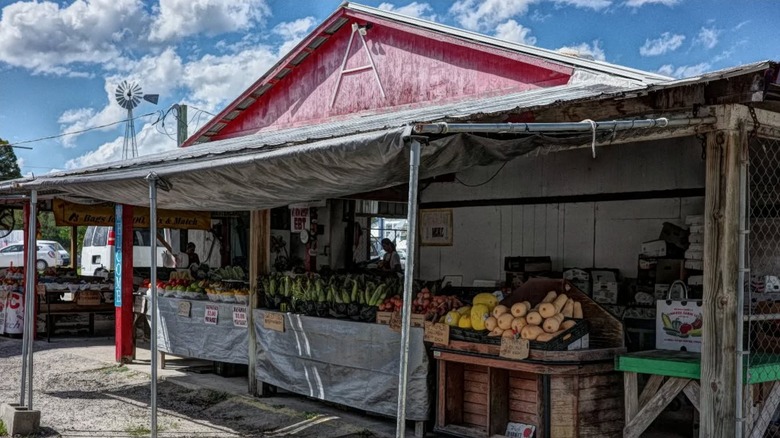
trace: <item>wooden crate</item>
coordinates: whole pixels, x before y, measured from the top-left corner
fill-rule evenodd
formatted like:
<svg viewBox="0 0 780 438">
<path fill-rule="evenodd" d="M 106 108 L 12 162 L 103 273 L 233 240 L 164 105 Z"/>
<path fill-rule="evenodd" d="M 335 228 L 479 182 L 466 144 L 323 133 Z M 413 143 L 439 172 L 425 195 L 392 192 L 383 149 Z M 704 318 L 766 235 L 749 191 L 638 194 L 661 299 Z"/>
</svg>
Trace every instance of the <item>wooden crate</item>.
<svg viewBox="0 0 780 438">
<path fill-rule="evenodd" d="M 623 395 L 622 374 L 614 371 L 611 353 L 606 352 L 595 362 L 588 360 L 577 362 L 577 352 L 559 352 L 567 359 L 554 362 L 533 363 L 500 359 L 472 351 L 462 352 L 446 349 L 434 349 L 434 356 L 438 361 L 438 398 L 435 430 L 441 433 L 464 437 L 490 437 L 504 434 L 508 422 L 531 424 L 537 427 L 536 437 L 621 437 L 623 427 Z M 588 358 L 595 358 L 593 352 L 583 353 Z M 549 360 L 551 352 L 545 352 Z"/>
</svg>

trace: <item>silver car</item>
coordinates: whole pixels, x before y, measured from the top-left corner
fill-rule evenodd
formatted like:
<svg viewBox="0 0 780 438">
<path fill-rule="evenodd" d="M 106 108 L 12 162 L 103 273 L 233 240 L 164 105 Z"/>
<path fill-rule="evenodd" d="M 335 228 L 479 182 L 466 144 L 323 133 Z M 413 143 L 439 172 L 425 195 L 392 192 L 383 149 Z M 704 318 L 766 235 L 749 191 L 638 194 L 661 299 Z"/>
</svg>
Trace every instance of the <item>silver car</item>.
<svg viewBox="0 0 780 438">
<path fill-rule="evenodd" d="M 24 244 L 21 242 L 17 242 L 0 249 L 0 267 L 11 267 L 9 266 L 19 267 L 24 266 Z M 39 243 L 37 247 L 36 270 L 44 270 L 48 267 L 54 267 L 62 265 L 62 257 L 56 249 L 49 245 Z"/>
</svg>

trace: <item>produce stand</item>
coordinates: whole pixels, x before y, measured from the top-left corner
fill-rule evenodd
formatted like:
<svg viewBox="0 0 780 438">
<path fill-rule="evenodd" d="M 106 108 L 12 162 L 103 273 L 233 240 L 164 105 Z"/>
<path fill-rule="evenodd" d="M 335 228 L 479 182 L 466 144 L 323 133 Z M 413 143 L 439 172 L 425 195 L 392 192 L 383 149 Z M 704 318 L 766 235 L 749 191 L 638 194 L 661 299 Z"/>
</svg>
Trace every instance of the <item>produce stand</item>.
<svg viewBox="0 0 780 438">
<path fill-rule="evenodd" d="M 331 318 L 323 318 L 258 309 L 253 312 L 257 337 L 257 365 L 255 371 L 258 383 L 263 382 L 299 394 L 324 400 L 383 415 L 394 416 L 397 408 L 397 373 L 399 362 L 400 335 L 386 325 Z M 420 423 L 428 419 L 432 403 L 429 388 L 429 376 L 430 362 L 423 339 L 423 329 L 413 327 L 410 332 L 409 369 L 407 400 L 407 419 Z M 274 314 L 283 316 L 282 326 L 268 324 L 266 317 Z M 421 434 L 422 428 L 419 424 L 417 429 Z"/>
<path fill-rule="evenodd" d="M 622 435 L 628 438 L 639 437 L 673 399 L 683 392 L 698 413 L 700 406 L 701 353 L 663 350 L 652 350 L 641 352 L 622 354 L 615 358 L 615 369 L 623 371 L 625 394 L 625 418 L 626 424 Z M 780 355 L 762 354 L 754 358 L 750 365 L 751 372 L 743 377 L 743 383 L 746 387 L 745 396 L 746 403 L 754 406 L 748 418 L 771 418 L 780 403 L 780 381 L 776 380 L 780 373 Z M 765 421 L 748 422 L 745 426 L 745 436 L 760 437 L 764 435 L 769 424 Z M 640 374 L 649 377 L 640 393 L 638 381 Z"/>
<path fill-rule="evenodd" d="M 607 312 L 569 284 L 558 280 L 530 280 L 502 302 L 508 304 L 522 300 L 537 301 L 549 291 L 564 293 L 582 304 L 585 317 L 591 327 L 584 339 L 588 340 L 589 347 L 575 350 L 557 351 L 535 349 L 533 341 L 527 358 L 522 360 L 500 357 L 500 343 L 452 340 L 446 345 L 436 345 L 432 353 L 437 361 L 438 392 L 435 431 L 465 437 L 489 437 L 506 433 L 509 422 L 535 427 L 537 437 L 618 437 L 622 435 L 623 423 L 621 376 L 614 368 L 614 356 L 624 351 L 622 325 Z"/>
<path fill-rule="evenodd" d="M 234 322 L 234 307 L 241 307 L 246 312 L 246 304 L 221 303 L 165 297 L 158 297 L 158 323 L 159 329 L 157 335 L 158 347 L 161 352 L 176 355 L 208 360 L 238 364 L 248 364 L 248 331 L 246 326 L 236 326 Z M 212 319 L 206 322 L 206 308 L 217 309 L 216 322 Z M 151 312 L 147 316 L 151 319 Z"/>
</svg>

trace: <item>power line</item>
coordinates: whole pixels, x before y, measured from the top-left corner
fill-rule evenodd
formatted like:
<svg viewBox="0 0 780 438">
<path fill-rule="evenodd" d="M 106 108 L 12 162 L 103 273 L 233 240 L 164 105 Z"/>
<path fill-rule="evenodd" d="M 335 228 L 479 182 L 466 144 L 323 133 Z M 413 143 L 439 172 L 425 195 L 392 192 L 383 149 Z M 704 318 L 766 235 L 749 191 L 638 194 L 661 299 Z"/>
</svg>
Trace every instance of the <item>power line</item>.
<svg viewBox="0 0 780 438">
<path fill-rule="evenodd" d="M 129 119 L 124 119 L 124 120 L 84 129 L 83 130 L 71 131 L 55 135 L 29 140 L 21 141 L 13 143 L 9 143 L 7 146 L 14 147 L 21 144 L 26 144 L 31 143 L 60 138 L 65 136 L 79 134 L 111 126 L 122 123 L 126 123 Z M 138 119 L 144 117 L 150 116 L 156 114 L 153 112 L 133 117 L 132 121 L 133 120 Z"/>
<path fill-rule="evenodd" d="M 213 117 L 215 117 L 215 114 L 209 112 L 205 110 L 199 108 L 192 105 L 189 105 L 189 107 L 201 112 L 205 113 Z"/>
</svg>

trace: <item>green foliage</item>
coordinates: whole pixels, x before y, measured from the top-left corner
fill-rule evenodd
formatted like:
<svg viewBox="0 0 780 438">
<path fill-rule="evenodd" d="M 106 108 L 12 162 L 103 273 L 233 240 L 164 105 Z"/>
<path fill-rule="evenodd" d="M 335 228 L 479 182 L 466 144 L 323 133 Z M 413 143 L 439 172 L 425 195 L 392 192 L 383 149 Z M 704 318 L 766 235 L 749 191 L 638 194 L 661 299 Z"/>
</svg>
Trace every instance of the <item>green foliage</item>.
<svg viewBox="0 0 780 438">
<path fill-rule="evenodd" d="M 0 436 L 7 436 L 8 434 L 7 428 L 3 421 L 1 419 L 0 422 Z"/>
<path fill-rule="evenodd" d="M 18 165 L 17 157 L 12 147 L 3 146 L 9 143 L 1 138 L 0 139 L 0 180 L 6 180 L 18 178 L 21 178 L 21 171 Z"/>
</svg>

